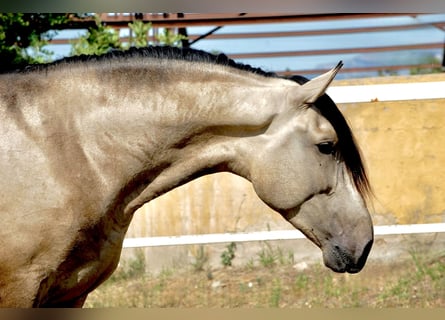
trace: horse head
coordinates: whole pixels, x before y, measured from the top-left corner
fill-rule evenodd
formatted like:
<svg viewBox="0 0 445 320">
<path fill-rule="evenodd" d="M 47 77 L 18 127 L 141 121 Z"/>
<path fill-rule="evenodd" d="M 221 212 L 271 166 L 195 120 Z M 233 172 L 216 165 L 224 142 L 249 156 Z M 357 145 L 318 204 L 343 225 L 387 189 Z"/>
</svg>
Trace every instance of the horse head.
<svg viewBox="0 0 445 320">
<path fill-rule="evenodd" d="M 325 265 L 335 271 L 355 273 L 361 270 L 365 263 L 373 242 L 373 230 L 372 223 L 365 199 L 370 189 L 359 151 L 346 121 L 330 98 L 324 93 L 340 68 L 340 63 L 337 67 L 323 75 L 310 81 L 301 77 L 295 77 L 291 79 L 302 84 L 298 89 L 293 88 L 286 98 L 287 108 L 273 119 L 261 142 L 252 152 L 256 155 L 251 168 L 251 180 L 258 196 L 273 209 L 277 211 L 321 249 Z"/>
</svg>

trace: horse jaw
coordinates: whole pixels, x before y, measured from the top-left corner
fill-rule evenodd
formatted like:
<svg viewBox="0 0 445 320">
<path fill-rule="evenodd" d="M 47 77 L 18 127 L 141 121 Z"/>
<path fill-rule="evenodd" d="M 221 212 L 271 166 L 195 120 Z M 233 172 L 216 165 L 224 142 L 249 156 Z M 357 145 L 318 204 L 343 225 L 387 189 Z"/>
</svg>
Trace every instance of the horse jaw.
<svg viewBox="0 0 445 320">
<path fill-rule="evenodd" d="M 347 173 L 341 170 L 342 174 L 339 179 L 337 187 L 330 194 L 322 193 L 313 196 L 296 209 L 288 211 L 282 214 L 292 225 L 301 231 L 315 244 L 322 250 L 324 265 L 336 272 L 357 273 L 363 268 L 372 247 L 374 235 L 371 217 L 362 199 L 353 186 Z"/>
</svg>

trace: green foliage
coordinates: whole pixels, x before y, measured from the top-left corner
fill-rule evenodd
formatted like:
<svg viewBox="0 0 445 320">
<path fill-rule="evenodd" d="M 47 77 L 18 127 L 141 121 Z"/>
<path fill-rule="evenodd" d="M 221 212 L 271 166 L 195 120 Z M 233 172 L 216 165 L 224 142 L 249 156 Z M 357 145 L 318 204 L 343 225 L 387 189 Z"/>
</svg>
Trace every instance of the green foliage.
<svg viewBox="0 0 445 320">
<path fill-rule="evenodd" d="M 255 266 L 255 262 L 253 258 L 251 258 L 247 261 L 246 266 L 246 268 L 250 271 L 254 270 Z"/>
<path fill-rule="evenodd" d="M 276 265 L 276 256 L 269 246 L 267 249 L 265 249 L 261 250 L 258 254 L 260 264 L 264 267 L 269 268 L 271 268 Z"/>
<path fill-rule="evenodd" d="M 265 242 L 266 247 L 257 254 L 259 259 L 260 264 L 264 267 L 271 268 L 277 265 L 294 265 L 294 254 L 289 251 L 287 256 L 279 246 L 274 248 L 269 244 Z"/>
<path fill-rule="evenodd" d="M 140 277 L 145 274 L 146 267 L 144 250 L 140 249 L 136 249 L 135 256 L 134 258 L 125 263 L 111 276 L 109 281 L 112 282 L 120 281 Z"/>
<path fill-rule="evenodd" d="M 52 61 L 54 53 L 44 48 L 57 33 L 58 30 L 70 28 L 72 16 L 81 19 L 91 19 L 91 14 L 77 14 L 69 13 L 59 14 L 49 13 L 45 14 L 37 13 L 0 13 L 0 72 L 20 68 L 32 63 L 44 63 Z M 152 44 L 148 40 L 148 33 L 152 25 L 138 20 L 128 24 L 133 33 L 129 44 L 122 44 L 118 32 L 112 28 L 104 25 L 100 20 L 98 15 L 94 15 L 95 23 L 88 27 L 87 33 L 78 39 L 71 42 L 72 47 L 71 54 L 76 55 L 84 54 L 91 55 L 101 55 L 112 49 L 127 49 L 132 46 L 143 47 Z M 161 44 L 178 45 L 185 37 L 174 33 L 168 28 L 156 38 Z"/>
<path fill-rule="evenodd" d="M 272 291 L 270 296 L 269 307 L 279 307 L 280 300 L 282 295 L 282 288 L 281 281 L 278 279 L 274 279 L 273 282 Z"/>
<path fill-rule="evenodd" d="M 221 261 L 223 266 L 227 267 L 232 265 L 232 261 L 235 257 L 236 244 L 233 242 L 228 245 L 227 244 L 226 250 L 222 252 L 221 257 Z"/>
<path fill-rule="evenodd" d="M 119 37 L 119 35 L 113 28 L 105 26 L 102 24 L 98 16 L 96 16 L 96 22 L 95 26 L 88 28 L 86 35 L 80 37 L 76 40 L 71 42 L 72 46 L 71 55 L 79 55 L 83 54 L 90 55 L 99 55 L 103 54 L 107 52 L 112 48 L 119 49 L 121 48 L 121 43 Z"/>
<path fill-rule="evenodd" d="M 0 13 L 0 71 L 17 68 L 29 64 L 47 62 L 51 60 L 53 54 L 51 51 L 43 49 L 50 39 L 56 35 L 56 30 L 61 28 L 66 25 L 71 14 L 56 14 L 50 13 L 46 14 L 36 13 Z"/>
<path fill-rule="evenodd" d="M 137 47 L 145 47 L 149 44 L 147 35 L 152 26 L 151 23 L 144 23 L 139 20 L 137 20 L 132 23 L 127 24 L 132 31 L 133 33 L 132 39 L 132 43 L 130 45 Z"/>
<path fill-rule="evenodd" d="M 134 21 L 133 23 L 129 23 L 128 25 L 132 32 L 132 36 L 129 43 L 127 44 L 122 43 L 118 32 L 113 28 L 105 26 L 100 20 L 98 16 L 95 16 L 96 23 L 95 26 L 89 28 L 87 34 L 73 41 L 71 55 L 78 55 L 82 54 L 91 55 L 100 55 L 105 53 L 112 49 L 120 49 L 124 50 L 130 47 L 144 47 L 149 45 L 148 37 L 148 33 L 151 28 L 151 23 L 145 23 L 139 20 Z"/>
<path fill-rule="evenodd" d="M 445 284 L 445 258 L 442 262 L 439 258 L 438 261 L 430 262 L 426 259 L 424 255 L 412 249 L 409 253 L 413 261 L 416 271 L 415 275 L 419 281 L 424 278 L 429 277 L 433 281 L 442 281 L 443 284 Z"/>
<path fill-rule="evenodd" d="M 299 290 L 304 290 L 308 287 L 309 279 L 307 275 L 303 273 L 296 275 L 296 277 L 294 283 L 295 288 Z"/>
<path fill-rule="evenodd" d="M 103 25 L 98 16 L 95 16 L 96 22 L 95 26 L 89 28 L 87 34 L 72 42 L 72 55 L 88 54 L 100 55 L 107 52 L 111 49 L 120 49 L 125 50 L 131 47 L 145 47 L 152 44 L 148 40 L 148 33 L 152 27 L 151 23 L 145 23 L 139 20 L 129 23 L 128 25 L 132 32 L 132 35 L 128 44 L 122 43 L 120 39 L 117 31 L 110 27 Z M 157 41 L 162 44 L 179 46 L 181 40 L 186 39 L 183 35 L 179 35 L 172 32 L 168 29 L 164 29 L 164 32 L 156 37 Z"/>
<path fill-rule="evenodd" d="M 181 40 L 184 40 L 188 38 L 183 35 L 174 33 L 170 30 L 171 29 L 165 28 L 161 34 L 155 37 L 161 43 L 166 45 L 175 46 L 180 46 L 181 42 Z"/>
<path fill-rule="evenodd" d="M 441 66 L 441 62 L 439 58 L 434 56 L 428 56 L 417 62 L 417 64 L 423 66 L 414 66 L 409 69 L 409 74 L 412 75 L 439 73 L 444 72 Z M 396 76 L 400 73 L 396 70 L 382 69 L 378 71 L 378 76 Z M 425 67 L 425 65 L 430 65 L 430 67 Z"/>
<path fill-rule="evenodd" d="M 410 69 L 410 75 L 425 74 L 437 73 L 441 73 L 442 71 L 442 67 L 440 66 L 441 62 L 439 58 L 433 56 L 425 58 L 422 62 L 422 64 L 429 64 L 432 66 L 430 67 L 414 67 Z"/>
<path fill-rule="evenodd" d="M 398 71 L 397 70 L 385 69 L 379 69 L 378 72 L 378 76 L 382 77 L 385 76 L 396 76 L 398 75 Z"/>
<path fill-rule="evenodd" d="M 198 248 L 197 252 L 194 255 L 194 261 L 191 263 L 194 271 L 197 272 L 204 271 L 204 270 L 209 258 L 208 254 L 204 248 L 204 246 L 200 245 Z"/>
</svg>

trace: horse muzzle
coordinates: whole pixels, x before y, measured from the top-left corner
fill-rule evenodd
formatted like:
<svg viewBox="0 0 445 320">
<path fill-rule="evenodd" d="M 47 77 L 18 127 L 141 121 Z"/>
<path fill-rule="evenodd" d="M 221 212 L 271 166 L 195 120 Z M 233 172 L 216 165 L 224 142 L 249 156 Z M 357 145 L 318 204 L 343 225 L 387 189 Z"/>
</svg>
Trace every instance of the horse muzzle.
<svg viewBox="0 0 445 320">
<path fill-rule="evenodd" d="M 342 273 L 346 272 L 351 273 L 357 273 L 362 270 L 365 264 L 373 243 L 372 238 L 363 248 L 360 252 L 356 252 L 354 253 L 347 249 L 341 246 L 334 243 L 328 245 L 322 249 L 323 255 L 323 260 L 325 265 L 332 270 L 336 272 Z"/>
</svg>

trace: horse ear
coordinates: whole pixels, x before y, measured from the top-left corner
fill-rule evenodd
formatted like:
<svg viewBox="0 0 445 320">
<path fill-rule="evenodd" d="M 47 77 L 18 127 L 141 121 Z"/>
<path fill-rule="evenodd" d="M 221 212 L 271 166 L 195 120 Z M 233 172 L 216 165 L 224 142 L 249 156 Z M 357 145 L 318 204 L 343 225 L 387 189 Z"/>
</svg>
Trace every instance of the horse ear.
<svg viewBox="0 0 445 320">
<path fill-rule="evenodd" d="M 344 65 L 341 60 L 336 67 L 325 73 L 309 81 L 302 85 L 303 93 L 305 97 L 304 102 L 309 104 L 315 102 L 320 96 L 324 94 L 326 90 L 333 80 L 340 69 Z"/>
</svg>

